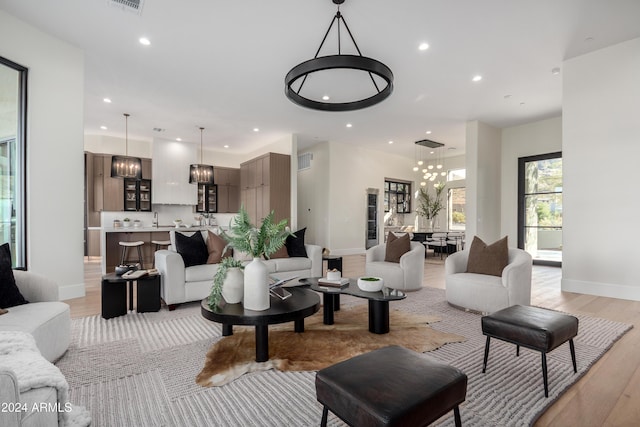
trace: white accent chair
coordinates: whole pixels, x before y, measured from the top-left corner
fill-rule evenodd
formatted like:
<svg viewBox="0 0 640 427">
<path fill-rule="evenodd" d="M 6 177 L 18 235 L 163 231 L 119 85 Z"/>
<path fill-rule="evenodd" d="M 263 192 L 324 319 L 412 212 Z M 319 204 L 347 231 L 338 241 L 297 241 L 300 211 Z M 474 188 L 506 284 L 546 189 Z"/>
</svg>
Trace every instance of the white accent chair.
<svg viewBox="0 0 640 427">
<path fill-rule="evenodd" d="M 445 264 L 446 299 L 452 306 L 482 313 L 491 313 L 513 305 L 530 305 L 531 299 L 531 288 L 532 258 L 530 254 L 523 250 L 511 247 L 508 252 L 509 264 L 502 270 L 502 277 L 482 274 L 466 273 L 469 253 L 468 249 L 453 254 L 447 257 Z"/>
<path fill-rule="evenodd" d="M 7 308 L 10 312 L 0 316 L 0 331 L 21 331 L 29 333 L 33 336 L 43 357 L 52 362 L 60 358 L 66 351 L 70 343 L 71 335 L 71 329 L 70 308 L 68 304 L 59 301 L 58 285 L 49 278 L 27 271 L 13 270 L 16 284 L 20 292 L 30 303 Z"/>
<path fill-rule="evenodd" d="M 385 287 L 396 289 L 403 291 L 411 291 L 421 289 L 423 285 L 424 267 L 425 249 L 422 243 L 412 241 L 410 245 L 410 250 L 401 256 L 399 263 L 384 261 L 386 252 L 386 244 L 377 245 L 368 249 L 366 253 L 366 257 L 365 272 L 367 276 L 383 277 Z"/>
</svg>

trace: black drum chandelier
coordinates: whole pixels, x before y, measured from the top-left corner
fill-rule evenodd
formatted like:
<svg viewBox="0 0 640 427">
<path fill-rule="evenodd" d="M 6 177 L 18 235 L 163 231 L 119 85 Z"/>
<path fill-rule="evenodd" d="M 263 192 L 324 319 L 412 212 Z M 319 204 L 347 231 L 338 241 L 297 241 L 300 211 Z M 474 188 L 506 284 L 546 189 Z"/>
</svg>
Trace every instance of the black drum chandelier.
<svg viewBox="0 0 640 427">
<path fill-rule="evenodd" d="M 332 0 L 334 4 L 338 5 L 338 11 L 332 20 L 326 33 L 313 59 L 308 60 L 297 65 L 288 72 L 285 78 L 285 93 L 288 99 L 301 106 L 322 111 L 353 111 L 374 105 L 386 99 L 393 92 L 393 74 L 390 68 L 381 62 L 362 55 L 344 18 L 340 12 L 339 7 L 346 0 Z M 358 70 L 368 73 L 376 92 L 373 96 L 348 102 L 325 102 L 308 98 L 300 94 L 306 80 L 309 75 L 316 72 L 335 69 Z M 337 21 L 338 55 L 318 56 L 333 26 Z M 340 22 L 342 22 L 359 55 L 341 54 Z M 381 89 L 374 75 L 385 81 L 387 85 Z M 292 87 L 299 79 L 303 79 L 296 90 Z"/>
</svg>

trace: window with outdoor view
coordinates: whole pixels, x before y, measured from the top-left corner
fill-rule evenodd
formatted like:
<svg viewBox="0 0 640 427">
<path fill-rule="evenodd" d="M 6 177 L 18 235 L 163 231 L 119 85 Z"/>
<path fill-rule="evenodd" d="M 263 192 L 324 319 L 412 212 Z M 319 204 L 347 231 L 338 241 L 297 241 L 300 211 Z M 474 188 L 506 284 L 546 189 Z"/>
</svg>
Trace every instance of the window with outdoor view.
<svg viewBox="0 0 640 427">
<path fill-rule="evenodd" d="M 562 230 L 563 182 L 561 153 L 553 153 L 544 155 L 519 158 L 519 206 L 518 219 L 519 225 L 518 246 L 531 254 L 535 262 L 556 265 L 562 262 Z"/>
<path fill-rule="evenodd" d="M 459 188 L 450 188 L 448 191 L 448 230 L 465 230 L 466 226 L 466 214 L 465 210 L 466 202 L 466 188 L 463 187 Z"/>
</svg>

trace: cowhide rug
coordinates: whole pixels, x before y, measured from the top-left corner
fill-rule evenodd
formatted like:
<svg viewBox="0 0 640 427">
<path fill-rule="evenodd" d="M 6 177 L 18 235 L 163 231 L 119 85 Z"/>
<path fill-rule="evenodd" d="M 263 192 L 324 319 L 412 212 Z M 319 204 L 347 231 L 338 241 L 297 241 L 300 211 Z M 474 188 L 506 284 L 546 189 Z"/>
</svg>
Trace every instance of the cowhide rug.
<svg viewBox="0 0 640 427">
<path fill-rule="evenodd" d="M 259 363 L 255 361 L 255 328 L 234 326 L 234 334 L 221 339 L 214 344 L 206 356 L 205 366 L 195 379 L 200 386 L 222 386 L 249 372 L 276 369 L 283 371 L 311 371 L 318 370 L 357 355 L 390 345 L 399 345 L 420 352 L 432 351 L 447 343 L 466 341 L 464 337 L 435 330 L 427 325 L 439 321 L 438 317 L 417 315 L 396 310 L 390 310 L 390 332 L 386 334 L 373 334 L 368 331 L 368 307 L 364 305 L 346 307 L 335 313 L 335 325 L 323 325 L 322 320 L 322 310 L 305 320 L 305 333 L 297 333 L 293 332 L 293 323 L 269 326 L 269 361 Z"/>
</svg>

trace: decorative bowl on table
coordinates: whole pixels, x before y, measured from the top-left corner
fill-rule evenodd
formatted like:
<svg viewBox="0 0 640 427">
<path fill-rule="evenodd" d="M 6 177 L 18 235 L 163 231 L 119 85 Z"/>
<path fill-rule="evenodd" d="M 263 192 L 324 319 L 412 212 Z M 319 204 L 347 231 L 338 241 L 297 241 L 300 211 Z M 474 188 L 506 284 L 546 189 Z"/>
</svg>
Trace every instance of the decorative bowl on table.
<svg viewBox="0 0 640 427">
<path fill-rule="evenodd" d="M 133 264 L 125 265 L 127 264 L 123 264 L 115 267 L 115 274 L 119 276 L 129 271 L 133 271 L 138 270 L 138 266 L 137 264 Z"/>
<path fill-rule="evenodd" d="M 376 292 L 381 291 L 384 283 L 383 278 L 377 277 L 366 276 L 358 278 L 357 283 L 358 287 L 363 291 L 368 292 Z"/>
<path fill-rule="evenodd" d="M 182 224 L 182 220 L 178 219 L 176 220 L 173 221 L 173 222 L 176 228 L 179 228 Z"/>
</svg>

